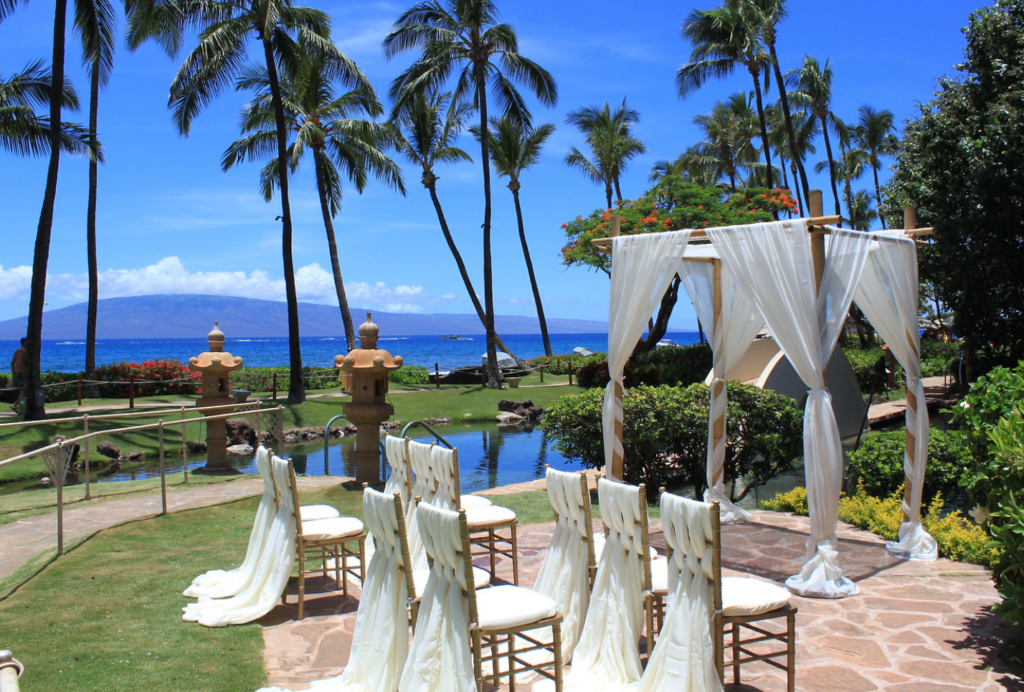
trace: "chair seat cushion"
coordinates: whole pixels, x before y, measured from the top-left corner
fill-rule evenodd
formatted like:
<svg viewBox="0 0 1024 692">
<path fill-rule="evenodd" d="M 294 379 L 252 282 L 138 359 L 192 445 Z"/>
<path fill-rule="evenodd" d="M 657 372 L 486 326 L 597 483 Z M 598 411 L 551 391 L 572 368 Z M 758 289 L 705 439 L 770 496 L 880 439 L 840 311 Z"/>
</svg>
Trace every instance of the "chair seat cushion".
<svg viewBox="0 0 1024 692">
<path fill-rule="evenodd" d="M 467 521 L 470 532 L 511 523 L 512 521 L 516 520 L 516 513 L 510 509 L 496 505 L 486 506 L 466 509 L 466 513 Z"/>
<path fill-rule="evenodd" d="M 651 561 L 652 589 L 655 593 L 667 593 L 668 585 L 668 558 L 660 557 Z"/>
<path fill-rule="evenodd" d="M 302 536 L 305 541 L 324 541 L 352 537 L 356 537 L 363 532 L 364 526 L 362 521 L 353 517 L 335 517 L 302 522 Z"/>
<path fill-rule="evenodd" d="M 502 585 L 478 591 L 476 595 L 480 628 L 494 630 L 530 624 L 557 614 L 557 606 L 554 600 L 547 596 L 526 588 L 507 585 Z"/>
<path fill-rule="evenodd" d="M 480 495 L 470 494 L 468 495 L 460 495 L 460 507 L 463 509 L 467 509 L 477 507 L 484 507 L 492 505 L 492 501 L 486 497 Z"/>
<path fill-rule="evenodd" d="M 788 590 L 773 583 L 756 579 L 744 577 L 722 577 L 722 588 L 723 612 L 724 616 L 748 616 L 762 614 L 783 607 L 789 602 L 791 594 Z"/>
<path fill-rule="evenodd" d="M 314 505 L 300 506 L 300 517 L 302 522 L 313 521 L 323 519 L 336 518 L 340 516 L 339 510 L 329 505 L 322 505 Z"/>
<path fill-rule="evenodd" d="M 430 573 L 428 568 L 423 570 L 413 570 L 413 579 L 416 599 L 421 597 L 424 592 Z M 491 576 L 489 572 L 475 566 L 474 565 L 473 570 L 474 584 L 476 589 L 482 589 L 489 586 Z"/>
</svg>

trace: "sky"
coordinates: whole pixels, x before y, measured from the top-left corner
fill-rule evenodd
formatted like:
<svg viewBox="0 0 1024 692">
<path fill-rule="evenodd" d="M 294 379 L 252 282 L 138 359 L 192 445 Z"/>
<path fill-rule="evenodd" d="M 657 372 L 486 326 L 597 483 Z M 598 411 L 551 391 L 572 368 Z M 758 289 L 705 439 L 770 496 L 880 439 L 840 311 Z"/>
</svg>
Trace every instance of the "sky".
<svg viewBox="0 0 1024 692">
<path fill-rule="evenodd" d="M 194 120 L 188 138 L 178 134 L 167 106 L 168 87 L 194 39 L 173 59 L 152 43 L 132 53 L 119 44 L 111 80 L 99 98 L 99 131 L 107 162 L 100 167 L 97 218 L 101 298 L 151 294 L 210 294 L 284 300 L 279 200 L 266 204 L 259 192 L 259 163 L 245 163 L 223 173 L 219 162 L 224 149 L 239 136 L 238 114 L 251 95 L 228 88 Z M 712 9 L 714 0 L 696 4 L 650 0 L 624 4 L 590 0 L 496 0 L 501 20 L 516 28 L 521 53 L 545 67 L 558 83 L 558 104 L 551 109 L 527 98 L 535 122 L 556 125 L 538 164 L 523 174 L 521 196 L 528 240 L 546 316 L 608 321 L 608 276 L 561 264 L 562 223 L 604 206 L 603 189 L 563 163 L 570 146 L 586 151 L 582 135 L 564 121 L 569 110 L 625 101 L 641 115 L 634 132 L 649 151 L 631 162 L 622 180 L 623 197 L 634 199 L 650 187 L 647 177 L 655 160 L 672 159 L 702 136 L 691 120 L 734 93 L 752 88 L 746 72 L 713 81 L 681 101 L 674 85 L 675 70 L 688 61 L 691 48 L 679 33 L 682 20 L 694 9 Z M 799 67 L 805 54 L 831 61 L 834 71 L 833 112 L 850 123 L 862 104 L 893 111 L 900 126 L 931 98 L 939 77 L 952 74 L 963 57 L 963 28 L 971 12 L 984 5 L 966 0 L 862 0 L 858 2 L 789 0 L 777 42 L 783 71 Z M 346 184 L 342 209 L 334 223 L 350 306 L 394 312 L 471 313 L 473 309 L 417 170 L 404 163 L 406 197 L 372 180 L 362 195 Z M 0 150 L 0 320 L 27 315 L 35 235 L 45 186 L 46 158 L 20 158 Z M 87 159 L 62 156 L 47 280 L 48 310 L 87 300 L 86 249 Z M 331 16 L 335 44 L 364 70 L 385 106 L 389 84 L 415 56 L 384 57 L 380 40 L 412 2 L 305 0 Z M 336 305 L 327 244 L 310 161 L 291 179 L 296 277 L 300 301 Z M 467 135 L 459 142 L 474 161 L 439 167 L 438 195 L 478 293 L 482 294 L 482 175 L 478 145 Z M 536 315 L 506 180 L 492 176 L 495 312 L 508 315 Z M 34 60 L 51 58 L 53 4 L 35 0 L 0 23 L 0 75 L 9 76 Z M 64 115 L 66 120 L 88 122 L 88 78 L 81 66 L 81 45 L 68 29 L 67 70 L 82 99 L 82 112 Z M 670 323 L 673 330 L 696 329 L 692 306 L 679 304 Z M 811 187 L 825 190 L 824 209 L 833 206 L 826 176 L 812 176 Z M 871 188 L 870 174 L 854 184 L 854 190 Z"/>
</svg>

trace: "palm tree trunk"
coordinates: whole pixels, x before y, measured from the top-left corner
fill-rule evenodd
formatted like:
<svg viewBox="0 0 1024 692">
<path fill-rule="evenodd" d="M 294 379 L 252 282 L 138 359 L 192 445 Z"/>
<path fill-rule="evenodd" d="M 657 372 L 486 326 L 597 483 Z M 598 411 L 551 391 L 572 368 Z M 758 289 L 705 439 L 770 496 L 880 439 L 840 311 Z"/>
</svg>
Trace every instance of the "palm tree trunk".
<svg viewBox="0 0 1024 692">
<path fill-rule="evenodd" d="M 429 184 L 425 183 L 425 186 L 429 191 L 444 237 L 455 260 L 468 294 L 482 325 L 486 328 L 486 320 L 485 313 L 474 288 L 463 260 L 452 236 L 437 195 L 434 182 L 436 178 L 429 171 L 425 171 L 424 180 L 430 180 Z M 496 347 L 518 359 L 508 347 L 495 331 L 495 339 Z"/>
<path fill-rule="evenodd" d="M 786 129 L 791 161 L 795 162 L 799 173 L 799 183 L 803 192 L 803 199 L 809 199 L 809 187 L 806 173 L 796 145 L 796 138 L 786 91 L 784 78 L 781 71 L 776 53 L 774 31 L 765 34 L 765 41 L 769 49 L 774 73 L 782 107 Z"/>
<path fill-rule="evenodd" d="M 780 160 L 780 169 L 782 176 L 783 189 L 789 190 L 790 188 L 786 171 L 786 160 L 781 152 L 777 152 Z M 787 209 L 787 217 L 792 219 L 792 212 Z"/>
<path fill-rule="evenodd" d="M 620 182 L 617 176 L 614 181 L 615 194 L 617 200 L 622 200 L 622 195 L 620 187 Z M 611 208 L 611 205 L 608 206 Z"/>
<path fill-rule="evenodd" d="M 519 233 L 537 312 L 543 342 L 546 356 L 552 356 L 552 350 L 548 333 L 545 316 L 525 233 L 523 219 L 518 191 L 519 185 L 518 181 L 513 181 L 509 185 L 513 195 L 517 217 Z"/>
<path fill-rule="evenodd" d="M 98 301 L 98 268 L 96 234 L 96 221 L 98 178 L 98 162 L 94 156 L 89 163 L 89 183 L 87 217 L 87 260 L 89 277 L 85 366 L 85 377 L 89 380 L 95 379 L 95 356 Z M 91 71 L 89 134 L 92 146 L 96 147 L 98 124 L 98 102 L 100 69 L 98 56 L 93 59 Z M 90 391 L 95 388 L 90 386 Z"/>
<path fill-rule="evenodd" d="M 483 173 L 484 200 L 483 241 L 483 269 L 485 320 L 487 363 L 487 387 L 492 388 L 500 388 L 495 339 L 494 318 L 493 281 L 491 255 L 491 206 L 490 163 L 487 130 L 487 108 L 485 76 L 482 65 L 477 65 L 474 70 L 476 79 L 477 99 L 480 109 L 481 154 Z"/>
<path fill-rule="evenodd" d="M 762 143 L 766 165 L 766 175 L 765 179 L 769 190 L 774 188 L 773 181 L 769 139 L 767 131 L 767 126 L 760 86 L 759 70 L 756 66 L 749 69 L 755 88 L 756 103 L 760 126 Z M 776 211 L 773 211 L 773 218 L 778 221 L 778 215 Z"/>
<path fill-rule="evenodd" d="M 44 403 L 37 400 L 36 393 L 41 391 L 40 357 L 46 278 L 59 170 L 62 126 L 61 113 L 63 96 L 66 11 L 67 0 L 55 0 L 52 71 L 50 98 L 50 155 L 43 203 L 38 226 L 34 251 L 27 333 L 25 373 L 26 420 L 42 420 L 46 416 Z"/>
<path fill-rule="evenodd" d="M 877 160 L 876 156 L 872 156 L 872 169 L 876 194 L 876 203 L 878 210 L 878 214 L 883 230 L 886 228 L 885 218 L 883 212 L 882 199 L 880 193 L 880 189 L 878 177 Z"/>
<path fill-rule="evenodd" d="M 826 119 L 819 115 L 819 120 L 821 124 L 829 164 L 831 188 L 833 193 L 835 206 L 835 215 L 841 216 L 840 200 L 837 187 L 836 174 L 835 165 L 827 129 Z"/>
<path fill-rule="evenodd" d="M 605 191 L 606 195 L 607 209 L 612 209 L 612 185 L 610 180 L 606 180 Z"/>
<path fill-rule="evenodd" d="M 282 210 L 282 249 L 288 318 L 289 350 L 289 364 L 290 368 L 288 404 L 300 404 L 305 402 L 305 393 L 302 372 L 302 365 L 297 298 L 292 249 L 292 223 L 289 198 L 288 177 L 287 133 L 284 114 L 284 109 L 276 67 L 269 37 L 263 37 L 265 59 L 275 115 L 278 149 L 278 171 Z"/>
<path fill-rule="evenodd" d="M 800 214 L 805 213 L 808 211 L 804 204 L 804 199 L 801 193 L 801 186 L 799 183 L 796 164 L 790 160 L 791 171 L 794 176 L 794 188 L 797 196 L 798 206 L 801 211 Z"/>
<path fill-rule="evenodd" d="M 355 333 L 350 309 L 341 273 L 336 241 L 324 179 L 322 152 L 314 149 L 315 172 L 318 194 L 327 237 L 335 287 L 346 338 L 347 347 L 350 351 L 356 348 Z"/>
</svg>

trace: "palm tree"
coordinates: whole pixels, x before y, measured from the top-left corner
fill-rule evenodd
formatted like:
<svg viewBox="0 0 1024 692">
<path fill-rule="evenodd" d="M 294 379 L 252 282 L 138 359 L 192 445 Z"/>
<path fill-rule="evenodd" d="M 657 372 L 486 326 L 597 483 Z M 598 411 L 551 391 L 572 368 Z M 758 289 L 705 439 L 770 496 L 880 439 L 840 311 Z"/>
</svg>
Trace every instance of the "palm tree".
<svg viewBox="0 0 1024 692">
<path fill-rule="evenodd" d="M 292 251 L 292 225 L 288 181 L 287 130 L 283 100 L 277 71 L 279 61 L 284 64 L 295 60 L 295 32 L 326 53 L 336 53 L 337 49 L 329 39 L 329 17 L 318 9 L 294 7 L 291 0 L 139 0 L 139 5 L 130 16 L 128 39 L 133 50 L 148 38 L 156 39 L 172 57 L 179 49 L 186 28 L 201 27 L 198 45 L 188 56 L 172 82 L 169 100 L 173 120 L 181 134 L 188 135 L 192 121 L 202 110 L 241 71 L 246 54 L 246 39 L 250 34 L 260 43 L 267 72 L 276 129 L 278 184 L 281 190 L 282 248 L 288 317 L 290 376 L 288 402 L 294 404 L 305 402 L 302 368 L 297 298 Z"/>
<path fill-rule="evenodd" d="M 784 179 L 784 185 L 788 186 L 788 182 L 785 178 L 786 163 L 793 178 L 794 185 L 791 189 L 795 192 L 800 210 L 807 211 L 802 194 L 803 186 L 800 181 L 800 173 L 803 169 L 803 162 L 809 154 L 817 153 L 813 141 L 815 131 L 814 122 L 803 111 L 798 111 L 792 114 L 791 123 L 794 127 L 794 131 L 796 139 L 796 150 L 799 162 L 793 160 L 789 154 L 789 136 L 784 125 L 784 113 L 780 102 L 776 102 L 767 112 L 770 125 L 770 138 L 772 143 L 783 162 L 782 168 Z"/>
<path fill-rule="evenodd" d="M 113 5 L 107 0 L 89 0 L 84 2 L 76 2 L 74 28 L 80 39 L 83 49 L 83 62 L 90 74 L 90 93 L 89 136 L 93 147 L 97 146 L 99 89 L 107 84 L 113 65 L 115 17 Z M 89 183 L 86 226 L 87 236 L 87 264 L 89 277 L 85 366 L 86 379 L 94 380 L 97 314 L 98 310 L 98 269 L 96 225 L 98 178 L 98 162 L 94 157 L 89 164 Z"/>
<path fill-rule="evenodd" d="M 592 153 L 592 160 L 588 160 L 576 147 L 572 147 L 565 158 L 566 164 L 581 171 L 586 177 L 599 184 L 604 184 L 607 208 L 611 208 L 613 187 L 616 198 L 621 200 L 620 178 L 629 160 L 647 151 L 645 145 L 631 133 L 631 126 L 639 121 L 639 112 L 626 106 L 626 98 L 613 112 L 607 102 L 600 108 L 588 106 L 571 112 L 566 116 L 566 123 L 575 126 L 585 135 L 586 141 Z"/>
<path fill-rule="evenodd" d="M 835 168 L 837 179 L 842 181 L 844 189 L 844 198 L 848 213 L 852 215 L 853 196 L 852 183 L 862 177 L 867 170 L 868 162 L 868 156 L 866 152 L 858 148 L 847 149 L 845 145 L 841 147 L 841 157 L 835 163 Z M 814 165 L 814 172 L 820 174 L 828 167 L 828 161 L 820 161 Z M 853 218 L 848 216 L 847 220 Z"/>
<path fill-rule="evenodd" d="M 831 111 L 833 71 L 829 59 L 822 65 L 813 56 L 805 55 L 803 66 L 796 74 L 800 103 L 805 105 L 810 116 L 816 119 L 825 143 L 836 215 L 841 215 L 839 196 L 837 186 L 837 173 L 828 130 L 837 131 L 837 120 Z"/>
<path fill-rule="evenodd" d="M 730 97 L 728 101 L 716 103 L 710 114 L 694 116 L 693 121 L 703 132 L 704 140 L 689 148 L 682 156 L 687 167 L 701 167 L 713 172 L 713 180 L 717 180 L 723 176 L 728 177 L 730 190 L 734 192 L 743 170 L 753 172 L 759 165 L 757 151 L 751 142 L 756 132 L 756 126 L 748 95 L 740 93 Z"/>
<path fill-rule="evenodd" d="M 894 116 L 891 110 L 876 110 L 868 104 L 858 109 L 859 118 L 858 123 L 853 130 L 853 137 L 859 148 L 867 152 L 869 162 L 874 178 L 875 196 L 880 211 L 882 207 L 882 200 L 878 178 L 881 157 L 894 153 L 898 142 L 894 132 Z M 879 212 L 878 217 L 881 222 L 883 229 L 886 228 L 884 215 Z"/>
<path fill-rule="evenodd" d="M 871 208 L 871 197 L 868 191 L 861 190 L 852 195 L 849 210 L 849 221 L 852 228 L 860 230 L 868 230 L 872 222 L 880 217 L 877 210 Z"/>
<path fill-rule="evenodd" d="M 436 183 L 439 178 L 432 169 L 436 163 L 472 162 L 471 157 L 463 150 L 453 146 L 471 110 L 468 106 L 454 102 L 449 94 L 437 94 L 429 96 L 420 92 L 394 115 L 396 126 L 400 129 L 396 135 L 399 152 L 422 170 L 421 182 L 429 193 L 444 236 L 481 324 L 486 327 L 486 316 L 463 260 L 448 226 L 437 192 Z M 513 354 L 496 332 L 495 338 L 497 349 Z"/>
<path fill-rule="evenodd" d="M 488 86 L 504 116 L 524 122 L 529 122 L 529 111 L 513 82 L 524 84 L 546 105 L 554 105 L 557 100 L 557 88 L 551 75 L 539 65 L 519 54 L 516 33 L 510 25 L 497 23 L 497 9 L 493 0 L 436 0 L 424 0 L 402 14 L 384 40 L 385 55 L 389 58 L 408 50 L 420 49 L 422 53 L 414 63 L 394 80 L 390 92 L 399 109 L 419 94 L 437 92 L 457 72 L 453 97 L 456 102 L 470 101 L 479 114 L 479 127 L 484 131 L 488 121 Z M 499 388 L 494 323 L 493 272 L 491 257 L 491 193 L 488 137 L 480 137 L 484 193 L 483 250 L 484 298 L 488 363 L 487 368 L 488 387 Z"/>
<path fill-rule="evenodd" d="M 39 156 L 49 153 L 51 138 L 49 117 L 36 114 L 35 109 L 49 103 L 51 72 L 41 61 L 34 61 L 23 70 L 5 79 L 0 73 L 0 149 L 22 156 Z M 65 152 L 95 156 L 102 160 L 102 153 L 98 145 L 93 147 L 87 131 L 76 123 L 62 122 L 60 129 L 61 147 Z M 71 82 L 65 78 L 63 93 L 63 108 L 74 111 L 79 108 L 78 96 Z"/>
<path fill-rule="evenodd" d="M 491 119 L 491 127 L 486 136 L 491 140 L 489 148 L 494 166 L 499 177 L 509 177 L 508 187 L 512 193 L 516 211 L 519 234 L 533 294 L 546 355 L 552 355 L 552 351 L 541 299 L 525 233 L 519 194 L 521 186 L 519 179 L 522 172 L 538 162 L 542 147 L 554 130 L 554 125 L 546 124 L 533 128 L 518 121 L 509 118 Z M 479 138 L 480 132 L 475 126 L 472 132 Z"/>
<path fill-rule="evenodd" d="M 768 187 L 773 189 L 772 168 L 768 132 L 762 96 L 761 75 L 767 72 L 769 57 L 763 49 L 757 27 L 746 21 L 736 2 L 727 2 L 722 6 L 710 11 L 693 11 L 682 24 L 682 34 L 693 46 L 689 62 L 677 70 L 676 81 L 679 97 L 683 98 L 702 86 L 709 78 L 729 76 L 738 65 L 746 68 L 753 82 L 765 164 L 764 175 Z"/>
<path fill-rule="evenodd" d="M 778 24 L 787 16 L 786 0 L 728 0 L 737 4 L 746 22 L 760 33 L 761 39 L 769 54 L 769 63 L 774 73 L 785 125 L 790 160 L 799 174 L 798 198 L 801 189 L 805 200 L 809 195 L 808 180 L 803 165 L 803 159 L 800 154 L 798 126 L 794 121 L 794 114 L 790 107 L 786 84 L 778 59 L 776 47 Z"/>
<path fill-rule="evenodd" d="M 308 147 L 312 152 L 317 190 L 327 238 L 336 292 L 349 350 L 356 348 L 355 332 L 341 272 L 333 221 L 341 207 L 342 191 L 340 168 L 360 193 L 364 190 L 370 174 L 393 189 L 406 194 L 401 170 L 382 149 L 395 142 L 394 127 L 359 118 L 380 116 L 383 110 L 368 80 L 355 64 L 343 56 L 324 54 L 300 37 L 297 62 L 282 75 L 281 88 L 287 126 L 296 138 L 290 149 L 293 170 Z M 245 71 L 235 87 L 240 90 L 256 90 L 256 98 L 243 110 L 242 129 L 245 136 L 233 143 L 222 156 L 222 167 L 226 170 L 248 158 L 272 157 L 262 173 L 263 195 L 269 202 L 277 185 L 277 161 L 274 155 L 275 116 L 266 68 L 254 67 Z M 354 88 L 339 97 L 335 92 L 335 80 Z"/>
</svg>

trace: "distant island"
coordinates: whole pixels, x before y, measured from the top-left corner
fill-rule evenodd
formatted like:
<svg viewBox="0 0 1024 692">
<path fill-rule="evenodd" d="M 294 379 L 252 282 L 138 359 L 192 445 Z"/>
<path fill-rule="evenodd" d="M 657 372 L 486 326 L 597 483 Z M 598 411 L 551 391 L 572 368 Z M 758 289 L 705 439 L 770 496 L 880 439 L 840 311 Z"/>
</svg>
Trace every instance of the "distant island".
<svg viewBox="0 0 1024 692">
<path fill-rule="evenodd" d="M 287 337 L 287 311 L 285 302 L 204 295 L 152 295 L 99 300 L 97 339 L 145 338 L 149 339 L 205 337 L 216 320 L 228 337 Z M 477 316 L 464 314 L 425 314 L 370 311 L 383 335 L 419 336 L 483 335 L 484 331 Z M 87 303 L 81 303 L 45 312 L 43 338 L 49 340 L 86 338 Z M 301 334 L 306 337 L 338 336 L 345 334 L 338 307 L 300 302 L 299 307 Z M 548 330 L 556 334 L 607 333 L 608 322 L 572 319 L 547 319 Z M 495 328 L 501 334 L 538 334 L 539 328 L 537 318 L 495 315 Z M 0 340 L 15 340 L 26 335 L 27 317 L 0 321 Z M 363 323 L 368 310 L 353 307 L 352 314 L 356 325 Z"/>
</svg>

